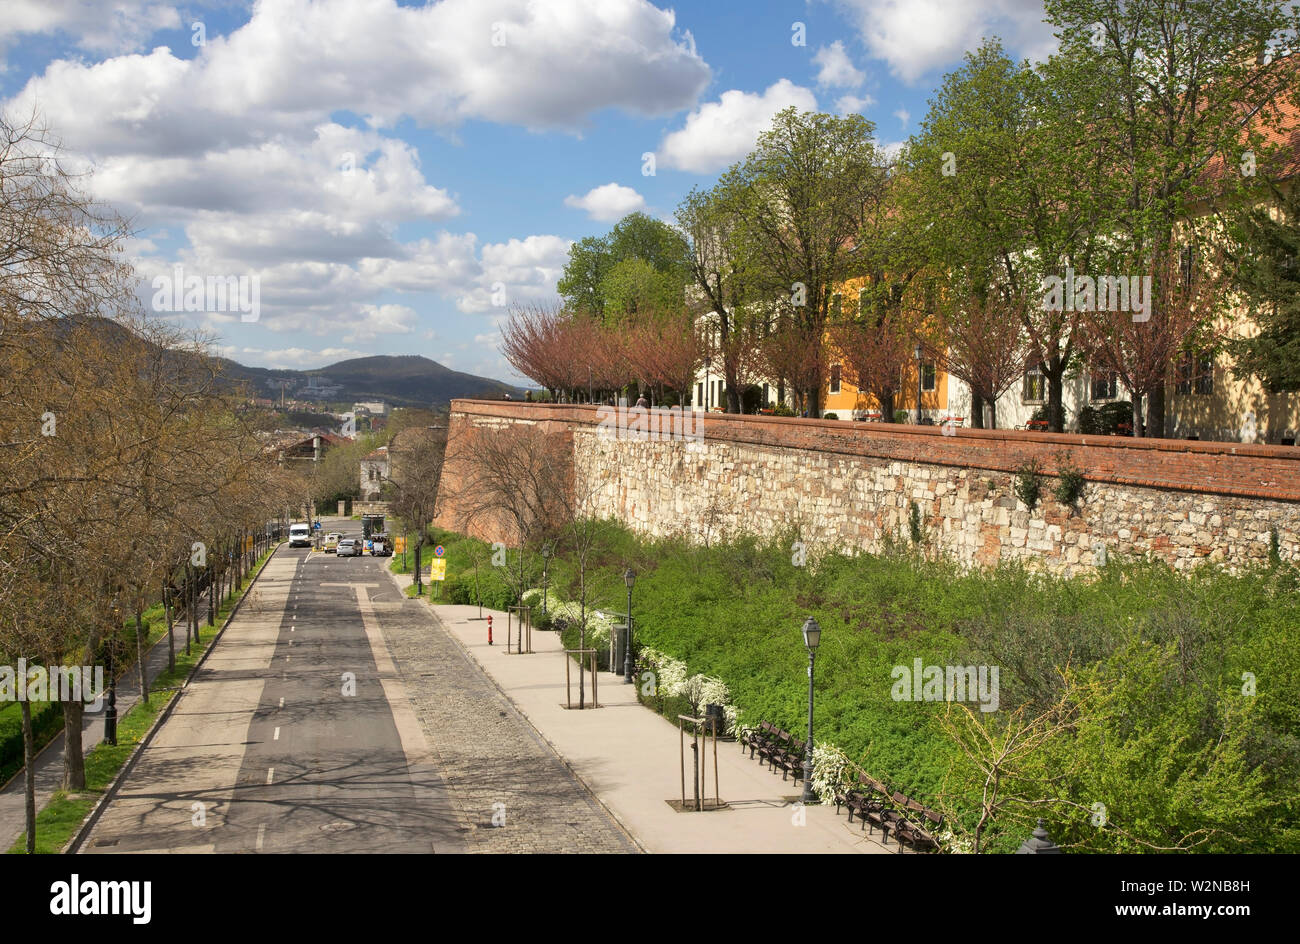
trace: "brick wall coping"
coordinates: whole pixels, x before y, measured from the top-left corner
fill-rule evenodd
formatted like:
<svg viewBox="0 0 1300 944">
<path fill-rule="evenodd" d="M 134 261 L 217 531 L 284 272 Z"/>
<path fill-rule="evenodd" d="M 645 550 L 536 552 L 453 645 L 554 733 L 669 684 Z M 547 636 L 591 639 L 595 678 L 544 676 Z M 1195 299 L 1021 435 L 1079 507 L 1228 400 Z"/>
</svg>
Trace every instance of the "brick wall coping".
<svg viewBox="0 0 1300 944">
<path fill-rule="evenodd" d="M 954 436 L 932 426 L 709 413 L 695 414 L 703 440 L 873 457 L 887 460 L 1013 472 L 1035 458 L 1047 475 L 1055 472 L 1059 453 L 1066 452 L 1088 480 L 1122 485 L 1293 502 L 1300 502 L 1300 447 L 1012 430 L 957 429 Z M 575 426 L 599 426 L 598 406 L 489 400 L 453 399 L 452 413 L 523 420 L 560 422 Z"/>
</svg>

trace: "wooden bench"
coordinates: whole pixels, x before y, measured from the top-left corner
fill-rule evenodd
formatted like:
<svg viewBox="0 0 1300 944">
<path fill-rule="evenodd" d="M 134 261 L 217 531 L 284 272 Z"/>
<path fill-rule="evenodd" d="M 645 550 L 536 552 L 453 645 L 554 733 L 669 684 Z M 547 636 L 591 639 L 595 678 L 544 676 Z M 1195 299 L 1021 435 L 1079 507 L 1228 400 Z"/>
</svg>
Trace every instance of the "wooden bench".
<svg viewBox="0 0 1300 944">
<path fill-rule="evenodd" d="M 774 767 L 780 767 L 783 773 L 783 781 L 787 779 L 787 774 L 792 774 L 796 783 L 803 778 L 803 761 L 806 755 L 806 743 L 791 736 L 787 747 L 775 755 L 774 762 Z"/>
<path fill-rule="evenodd" d="M 943 825 L 943 814 L 928 808 L 913 799 L 906 798 L 905 808 L 895 827 L 895 836 L 899 843 L 901 853 L 905 845 L 910 845 L 918 851 L 924 850 L 938 851 L 939 847 L 937 836 Z"/>
</svg>

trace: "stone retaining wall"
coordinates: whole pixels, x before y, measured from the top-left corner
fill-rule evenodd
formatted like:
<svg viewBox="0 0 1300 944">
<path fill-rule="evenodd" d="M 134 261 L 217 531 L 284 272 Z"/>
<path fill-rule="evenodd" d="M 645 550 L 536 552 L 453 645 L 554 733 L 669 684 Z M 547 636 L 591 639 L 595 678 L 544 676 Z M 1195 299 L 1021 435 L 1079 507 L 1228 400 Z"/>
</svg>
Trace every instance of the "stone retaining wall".
<svg viewBox="0 0 1300 944">
<path fill-rule="evenodd" d="M 1104 553 L 1153 554 L 1181 570 L 1207 559 L 1231 567 L 1268 558 L 1271 533 L 1276 530 L 1283 560 L 1300 560 L 1300 448 L 1237 444 L 938 428 L 765 417 L 698 416 L 701 425 L 684 424 L 688 438 L 646 431 L 646 419 L 581 406 L 458 400 L 453 403 L 451 451 L 457 461 L 472 461 L 473 435 L 482 428 L 537 422 L 572 441 L 575 478 L 590 485 L 592 513 L 619 518 L 640 533 L 656 536 L 683 535 L 700 542 L 743 532 L 767 536 L 789 530 L 797 534 L 810 550 L 879 550 L 888 538 L 911 541 L 912 504 L 926 546 L 974 567 L 1016 558 L 1064 575 L 1090 569 Z M 1042 500 L 1032 512 L 1014 496 L 1016 472 L 1033 459 L 1045 470 Z M 1087 482 L 1075 507 L 1064 507 L 1052 497 L 1057 467 L 1063 462 L 1081 469 Z M 439 519 L 443 525 L 458 528 L 454 500 Z"/>
</svg>

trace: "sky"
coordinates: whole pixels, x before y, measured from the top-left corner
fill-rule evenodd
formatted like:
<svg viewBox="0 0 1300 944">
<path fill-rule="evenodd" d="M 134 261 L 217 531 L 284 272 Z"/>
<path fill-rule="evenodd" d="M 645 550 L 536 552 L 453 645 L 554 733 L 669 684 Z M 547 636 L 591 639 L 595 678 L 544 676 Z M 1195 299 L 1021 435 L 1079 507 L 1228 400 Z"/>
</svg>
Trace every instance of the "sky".
<svg viewBox="0 0 1300 944">
<path fill-rule="evenodd" d="M 998 36 L 1012 54 L 1038 60 L 1055 46 L 1039 0 L 837 0 L 652 3 L 647 0 L 279 0 L 172 3 L 156 0 L 3 0 L 0 29 L 0 105 L 11 122 L 36 115 L 62 147 L 55 157 L 87 193 L 128 218 L 133 233 L 126 246 L 146 312 L 211 338 L 214 351 L 253 367 L 308 369 L 370 354 L 421 354 L 458 370 L 523 384 L 499 352 L 499 327 L 511 305 L 551 302 L 572 241 L 604 233 L 635 209 L 667 220 L 692 187 L 708 188 L 728 165 L 743 158 L 775 113 L 785 107 L 862 115 L 875 124 L 878 145 L 894 149 L 914 131 L 941 79 L 987 36 Z"/>
</svg>

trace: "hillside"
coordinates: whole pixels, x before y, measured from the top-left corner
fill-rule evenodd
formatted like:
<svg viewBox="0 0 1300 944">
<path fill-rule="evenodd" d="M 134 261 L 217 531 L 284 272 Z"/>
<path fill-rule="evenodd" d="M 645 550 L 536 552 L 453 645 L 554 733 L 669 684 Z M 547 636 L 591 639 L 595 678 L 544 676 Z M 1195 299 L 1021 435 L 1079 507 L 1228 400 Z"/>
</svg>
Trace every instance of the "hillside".
<svg viewBox="0 0 1300 944">
<path fill-rule="evenodd" d="M 523 390 L 500 381 L 452 370 L 428 358 L 417 355 L 377 355 L 341 361 L 312 371 L 275 370 L 245 366 L 231 360 L 220 358 L 226 377 L 235 382 L 248 384 L 258 396 L 277 397 L 283 381 L 288 396 L 300 395 L 312 378 L 319 384 L 337 385 L 338 390 L 318 398 L 342 400 L 381 399 L 395 406 L 424 406 L 447 403 L 453 398 L 468 397 L 501 398 L 507 391 L 515 398 L 522 398 Z"/>
</svg>

